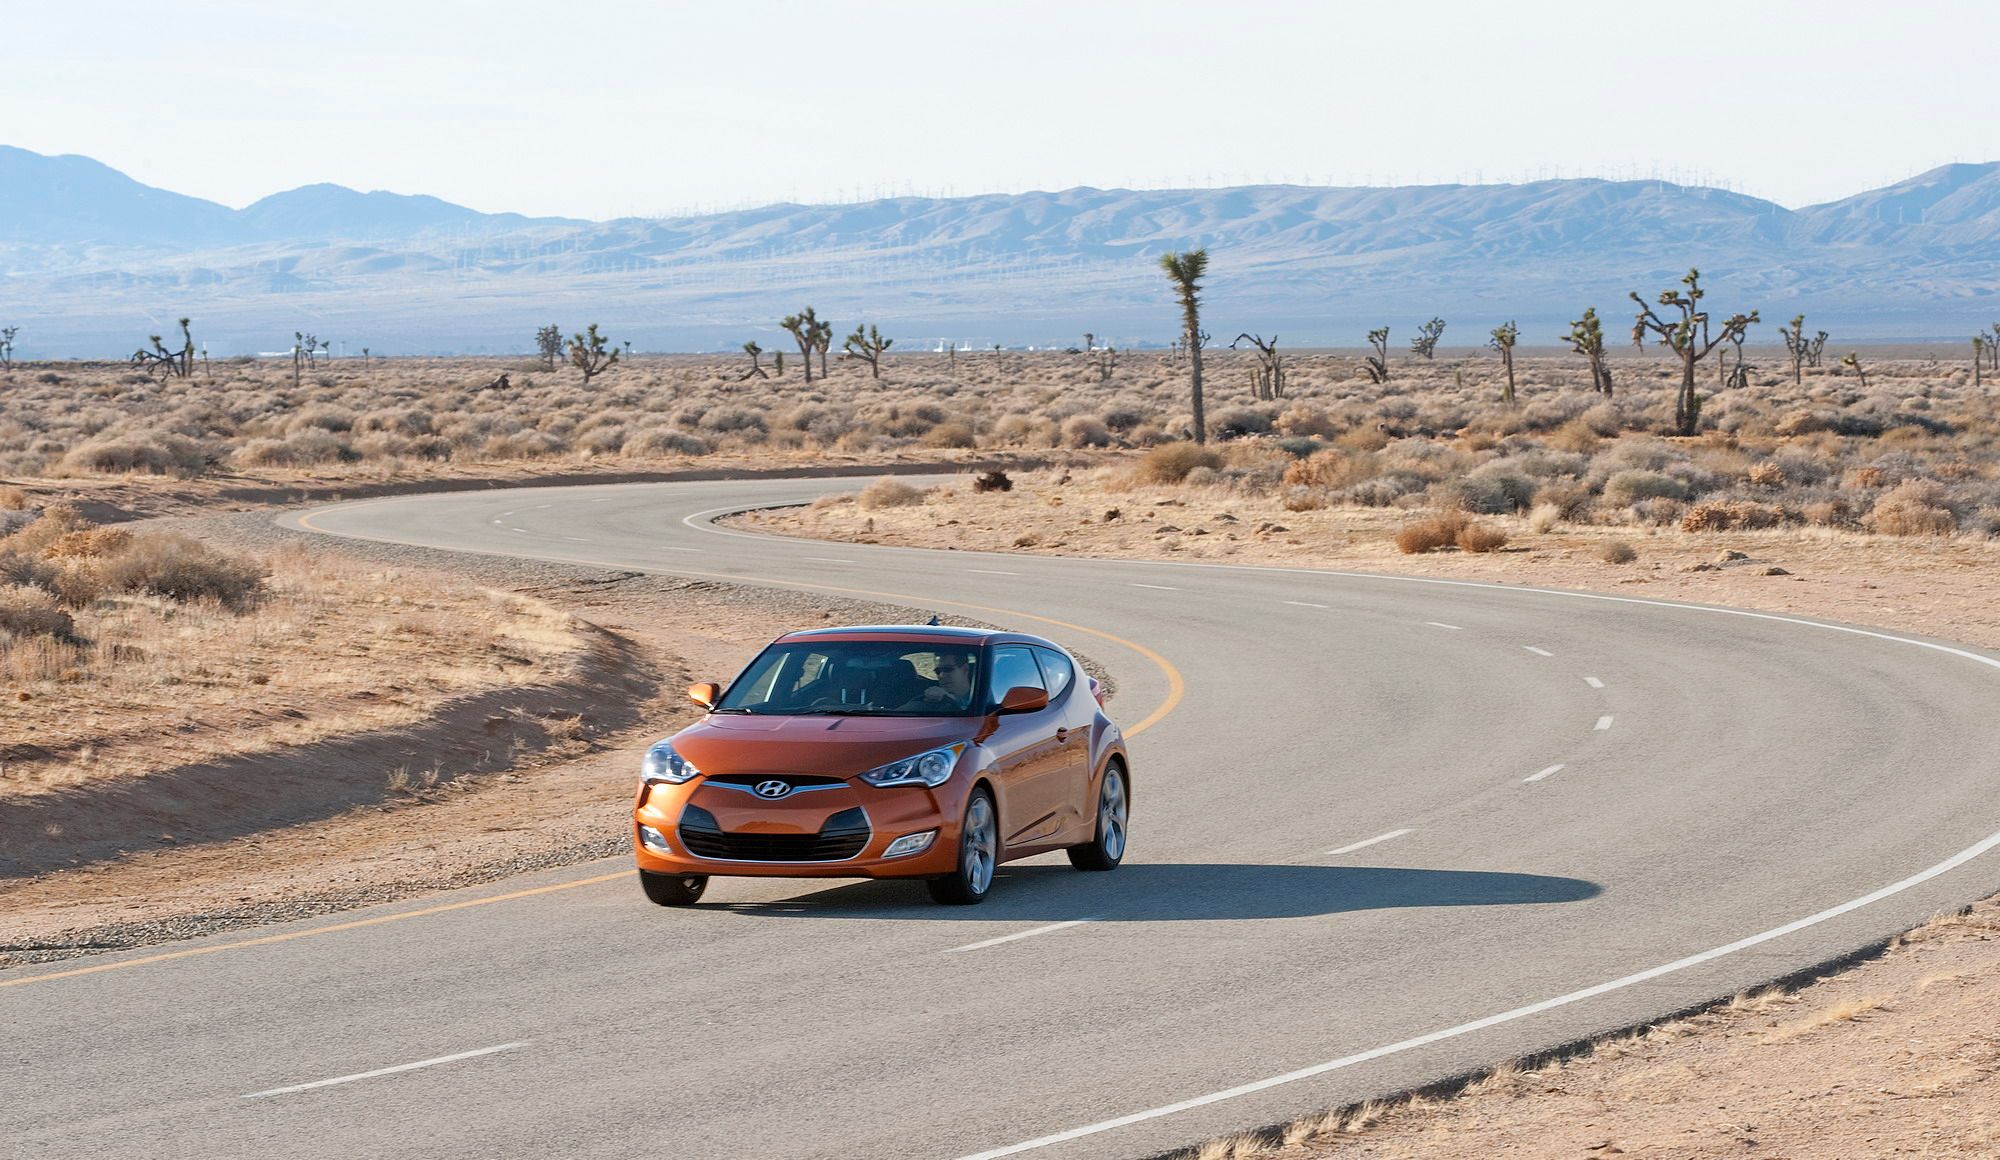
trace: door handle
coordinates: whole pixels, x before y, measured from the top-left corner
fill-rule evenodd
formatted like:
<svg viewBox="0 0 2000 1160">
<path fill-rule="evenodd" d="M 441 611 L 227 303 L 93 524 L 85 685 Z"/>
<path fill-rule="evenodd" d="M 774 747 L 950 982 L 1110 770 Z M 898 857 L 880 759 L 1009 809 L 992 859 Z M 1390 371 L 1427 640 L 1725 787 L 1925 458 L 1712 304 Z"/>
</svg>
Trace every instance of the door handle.
<svg viewBox="0 0 2000 1160">
<path fill-rule="evenodd" d="M 1058 743 L 1066 743 L 1071 731 L 1069 727 L 1059 727 L 1055 732 L 1055 738 Z"/>
</svg>

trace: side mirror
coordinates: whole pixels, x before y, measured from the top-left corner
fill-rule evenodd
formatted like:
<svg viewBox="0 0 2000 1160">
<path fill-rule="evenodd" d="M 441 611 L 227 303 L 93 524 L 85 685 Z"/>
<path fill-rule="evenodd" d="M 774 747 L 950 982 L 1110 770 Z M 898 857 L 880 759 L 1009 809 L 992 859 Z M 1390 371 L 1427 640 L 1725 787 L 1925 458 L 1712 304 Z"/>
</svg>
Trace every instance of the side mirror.
<svg viewBox="0 0 2000 1160">
<path fill-rule="evenodd" d="M 1048 707 L 1049 697 L 1046 689 L 1029 686 L 1018 686 L 1008 690 L 1001 699 L 997 711 L 1001 715 L 1019 714 L 1036 712 Z"/>
<path fill-rule="evenodd" d="M 688 689 L 688 695 L 693 701 L 704 708 L 712 711 L 720 699 L 721 693 L 720 686 L 712 682 L 691 684 Z"/>
</svg>

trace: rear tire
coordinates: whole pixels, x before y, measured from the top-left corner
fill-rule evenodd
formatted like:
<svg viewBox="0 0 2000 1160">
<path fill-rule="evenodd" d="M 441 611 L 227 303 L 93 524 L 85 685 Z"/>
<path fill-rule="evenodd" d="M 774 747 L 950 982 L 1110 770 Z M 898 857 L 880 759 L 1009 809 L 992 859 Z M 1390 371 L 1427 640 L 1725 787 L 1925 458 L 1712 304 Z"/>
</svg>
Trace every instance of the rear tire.
<svg viewBox="0 0 2000 1160">
<path fill-rule="evenodd" d="M 991 793 L 982 787 L 975 790 L 968 802 L 960 830 L 957 870 L 949 876 L 927 880 L 926 884 L 933 901 L 944 905 L 974 905 L 984 900 L 991 888 L 998 860 L 997 818 Z"/>
<path fill-rule="evenodd" d="M 1090 842 L 1066 848 L 1071 865 L 1082 871 L 1108 871 L 1116 868 L 1121 862 L 1127 846 L 1129 819 L 1129 793 L 1123 766 L 1114 760 L 1107 767 L 1100 790 L 1095 831 Z"/>
<path fill-rule="evenodd" d="M 659 874 L 641 870 L 639 876 L 643 892 L 650 901 L 661 906 L 691 906 L 701 898 L 707 887 L 709 879 L 705 875 Z"/>
</svg>

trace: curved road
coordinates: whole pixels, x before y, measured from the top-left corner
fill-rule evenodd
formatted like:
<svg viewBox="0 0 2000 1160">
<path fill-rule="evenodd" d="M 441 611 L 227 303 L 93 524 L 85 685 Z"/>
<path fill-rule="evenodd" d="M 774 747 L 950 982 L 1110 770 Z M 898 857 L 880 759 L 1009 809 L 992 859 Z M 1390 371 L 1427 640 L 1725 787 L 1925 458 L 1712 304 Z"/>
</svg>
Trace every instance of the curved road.
<svg viewBox="0 0 2000 1160">
<path fill-rule="evenodd" d="M 0 1154 L 19 1155 L 746 1157 L 1135 1157 L 1421 1083 L 1708 1000 L 1838 955 L 2000 888 L 1999 663 L 1970 649 L 1788 618 L 1499 586 L 1270 569 L 926 551 L 782 540 L 709 527 L 717 509 L 800 501 L 854 482 L 792 480 L 494 491 L 363 501 L 309 513 L 308 526 L 329 534 L 876 596 L 1038 631 L 1099 657 L 1121 682 L 1113 711 L 1136 735 L 1133 857 L 1115 875 L 1076 875 L 1057 857 L 1011 866 L 983 907 L 938 909 L 913 884 L 717 881 L 700 909 L 670 913 L 645 904 L 621 860 L 288 928 L 0 976 Z"/>
</svg>

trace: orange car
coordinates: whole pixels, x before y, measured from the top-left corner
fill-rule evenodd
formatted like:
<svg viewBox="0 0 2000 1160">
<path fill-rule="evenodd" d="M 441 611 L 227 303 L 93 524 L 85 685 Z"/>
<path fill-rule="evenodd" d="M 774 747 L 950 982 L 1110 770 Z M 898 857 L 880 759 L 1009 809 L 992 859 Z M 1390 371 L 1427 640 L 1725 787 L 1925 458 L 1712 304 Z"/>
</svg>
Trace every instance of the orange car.
<svg viewBox="0 0 2000 1160">
<path fill-rule="evenodd" d="M 723 693 L 715 684 L 694 684 L 689 695 L 710 711 L 701 721 L 650 747 L 633 813 L 636 860 L 644 893 L 658 905 L 691 905 L 701 897 L 711 876 L 923 878 L 939 903 L 973 905 L 986 897 L 1000 862 L 1063 849 L 1079 870 L 1113 870 L 1125 854 L 1131 796 L 1129 765 L 1121 733 L 1103 712 L 1099 686 L 1055 643 L 1024 634 L 937 626 L 877 626 L 800 631 L 780 637 L 764 649 Z"/>
</svg>

